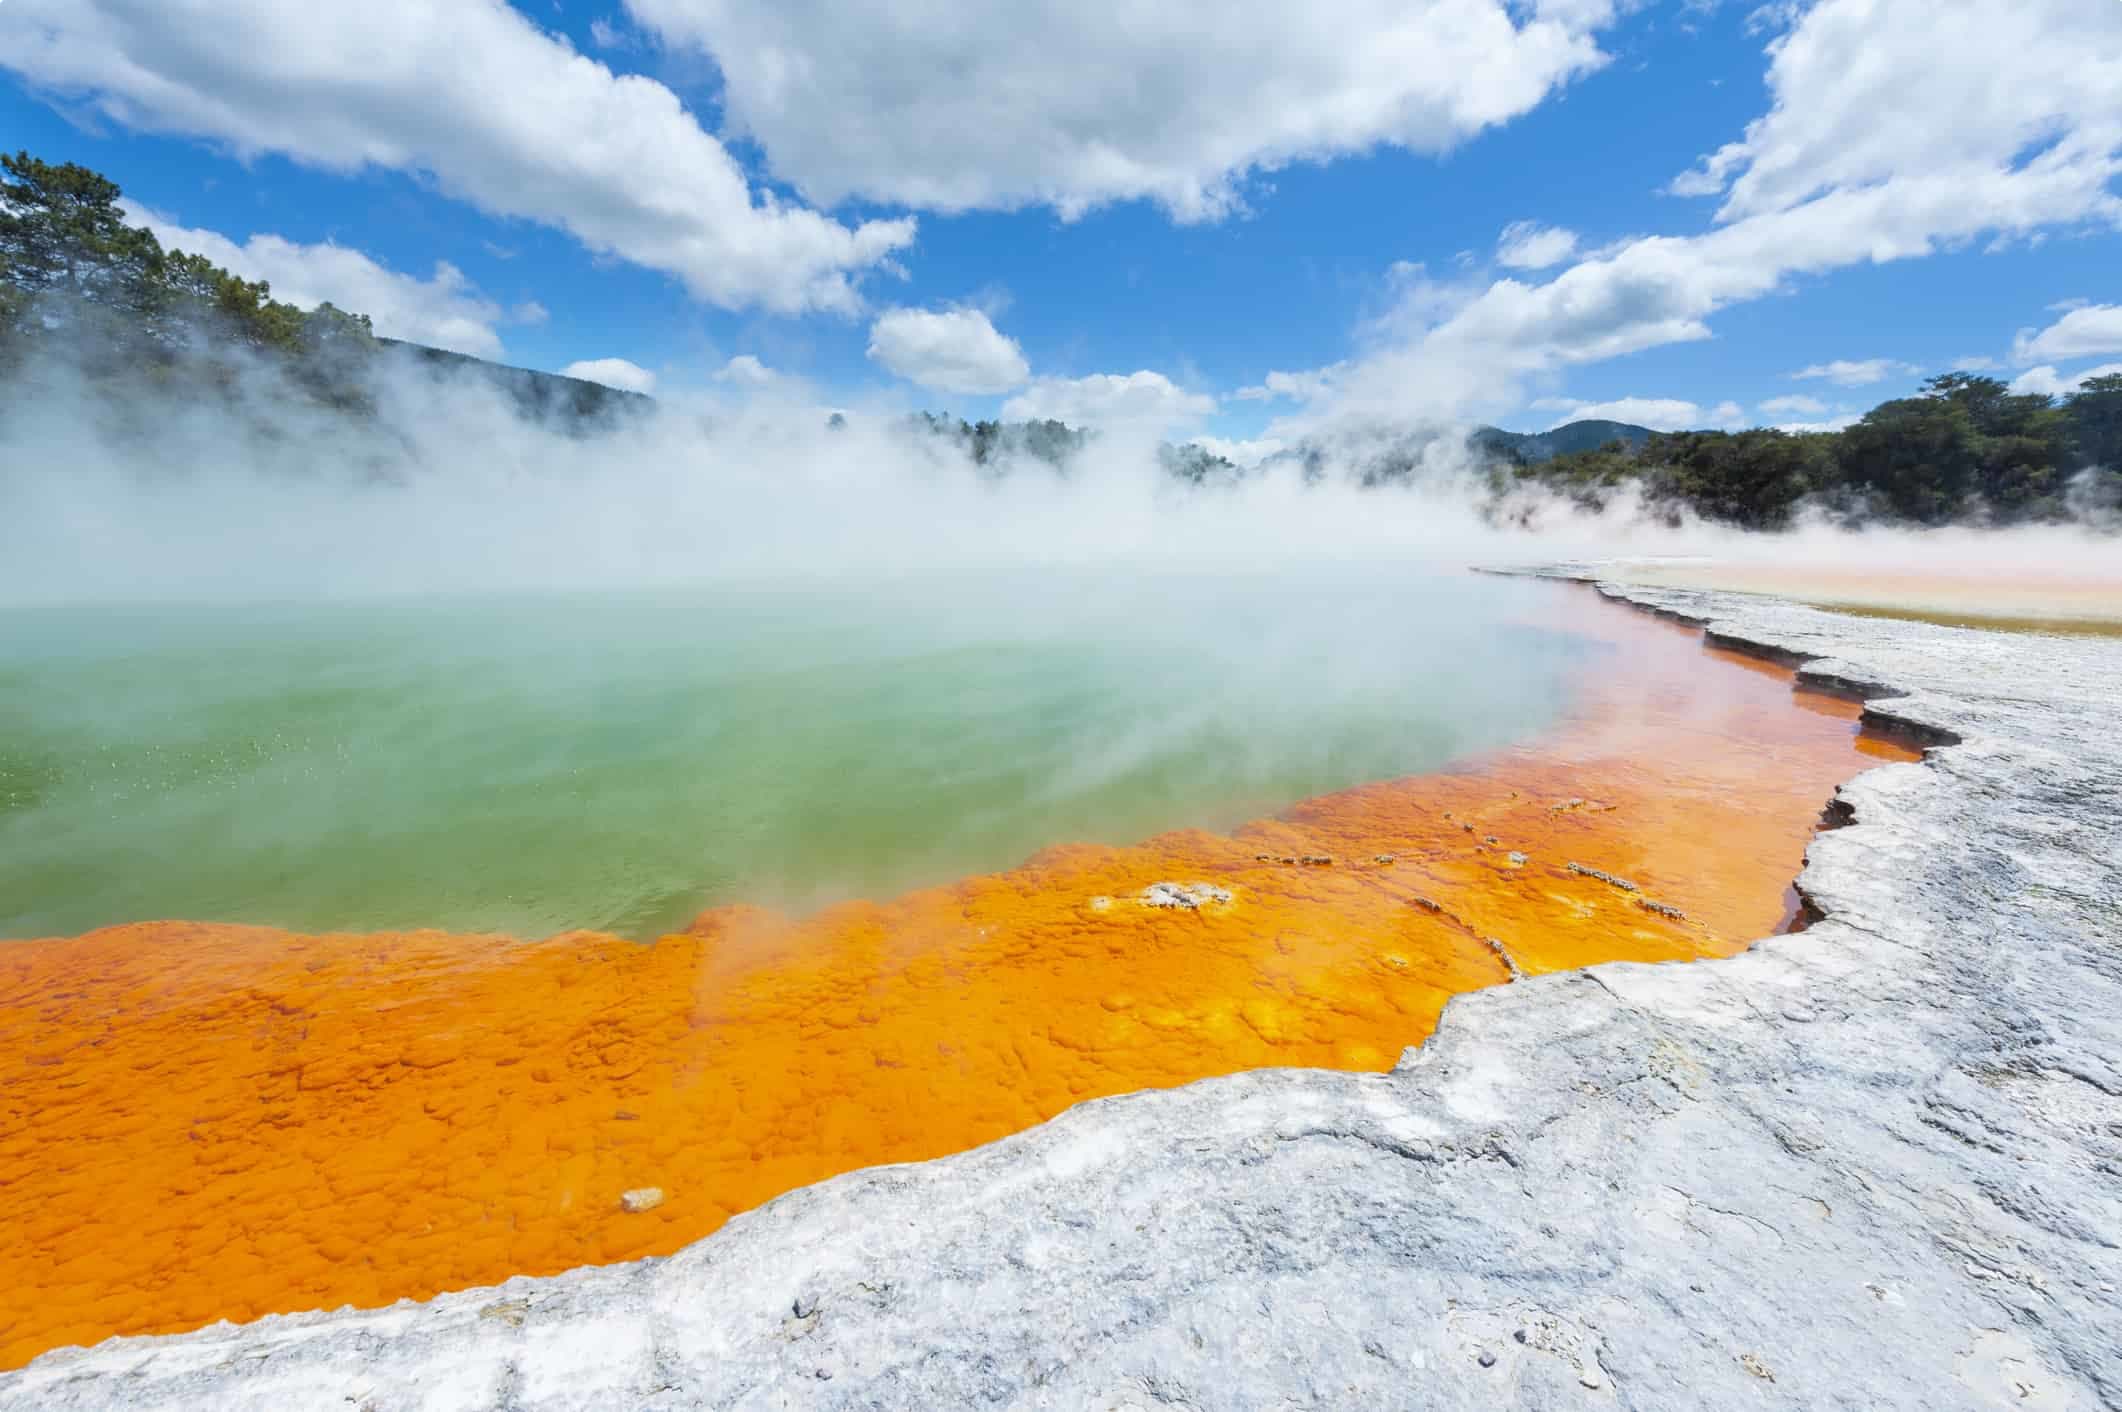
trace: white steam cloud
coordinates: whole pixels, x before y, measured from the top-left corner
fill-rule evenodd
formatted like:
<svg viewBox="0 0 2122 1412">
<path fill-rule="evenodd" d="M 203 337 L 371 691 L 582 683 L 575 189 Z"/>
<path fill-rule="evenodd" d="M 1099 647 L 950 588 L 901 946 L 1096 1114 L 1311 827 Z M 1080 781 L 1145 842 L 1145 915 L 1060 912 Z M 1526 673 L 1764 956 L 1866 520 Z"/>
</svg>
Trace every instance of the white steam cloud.
<svg viewBox="0 0 2122 1412">
<path fill-rule="evenodd" d="M 730 579 L 813 580 L 1075 565 L 1111 571 L 1340 562 L 1464 564 L 1655 553 L 1791 552 L 1805 542 L 1861 559 L 1885 538 L 1816 529 L 1770 538 L 1647 516 L 1623 494 L 1596 515 L 1530 487 L 1515 490 L 1500 523 L 1483 510 L 1487 487 L 1462 437 L 1446 432 L 1424 444 L 1405 483 L 1364 487 L 1361 473 L 1405 428 L 1345 429 L 1304 457 L 1274 456 L 1234 483 L 1188 486 L 1159 469 L 1158 449 L 1170 419 L 1199 411 L 1169 384 L 1035 385 L 1014 415 L 1081 413 L 1102 400 L 1116 416 L 1060 472 L 1027 457 L 1006 468 L 976 465 L 958 443 L 911 429 L 895 406 L 849 406 L 839 417 L 796 396 L 620 408 L 601 426 L 526 419 L 506 393 L 476 373 L 446 374 L 388 357 L 377 363 L 370 410 L 351 414 L 317 406 L 266 366 L 235 382 L 226 404 L 195 396 L 107 395 L 75 372 L 46 364 L 12 380 L 0 403 L 0 602 L 286 597 L 588 589 Z M 2037 563 L 2112 558 L 2113 540 L 2062 529 L 2046 536 L 1994 534 L 1978 540 L 1998 562 L 2039 537 Z M 1204 442 L 1254 462 L 1273 447 Z"/>
</svg>

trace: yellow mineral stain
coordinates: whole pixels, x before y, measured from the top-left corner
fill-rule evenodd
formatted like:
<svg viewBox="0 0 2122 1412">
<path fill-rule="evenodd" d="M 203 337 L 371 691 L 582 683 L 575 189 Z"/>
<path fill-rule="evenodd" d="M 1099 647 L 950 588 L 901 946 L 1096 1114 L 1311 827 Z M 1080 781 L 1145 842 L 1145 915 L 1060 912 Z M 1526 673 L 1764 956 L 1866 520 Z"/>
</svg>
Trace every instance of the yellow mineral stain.
<svg viewBox="0 0 2122 1412">
<path fill-rule="evenodd" d="M 2122 574 L 2103 550 L 2101 560 L 2087 563 L 2088 542 L 2057 539 L 2047 545 L 2050 563 L 2028 555 L 1988 561 L 1971 546 L 1948 573 L 1937 570 L 1938 554 L 1929 553 L 1925 567 L 1890 561 L 1866 568 L 1806 559 L 1803 549 L 1774 561 L 1748 562 L 1705 560 L 1620 562 L 1609 567 L 1616 576 L 1646 585 L 1717 589 L 1789 598 L 1852 614 L 1999 630 L 2112 636 L 2122 633 Z"/>
<path fill-rule="evenodd" d="M 1446 773 L 1361 786 L 1222 835 L 1183 830 L 1130 847 L 1059 845 L 1006 873 L 797 918 L 726 906 L 650 946 L 582 932 L 536 942 L 436 933 L 310 935 L 192 922 L 148 922 L 0 948 L 0 1367 L 57 1346 L 349 1303 L 362 1306 L 676 1250 L 777 1194 L 853 1168 L 941 1156 L 1027 1128 L 1082 1100 L 1268 1065 L 1384 1069 L 1430 1033 L 1451 994 L 1542 973 L 1618 958 L 1652 961 L 1728 955 L 1786 919 L 1785 892 L 1833 786 L 1865 766 L 1912 752 L 1859 734 L 1853 704 L 1792 694 L 1789 672 L 1701 646 L 1698 635 L 1582 597 L 1570 599 L 1580 627 L 1617 648 L 1548 736 Z M 1146 906 L 1143 891 L 1158 882 L 1225 888 L 1191 909 Z"/>
</svg>

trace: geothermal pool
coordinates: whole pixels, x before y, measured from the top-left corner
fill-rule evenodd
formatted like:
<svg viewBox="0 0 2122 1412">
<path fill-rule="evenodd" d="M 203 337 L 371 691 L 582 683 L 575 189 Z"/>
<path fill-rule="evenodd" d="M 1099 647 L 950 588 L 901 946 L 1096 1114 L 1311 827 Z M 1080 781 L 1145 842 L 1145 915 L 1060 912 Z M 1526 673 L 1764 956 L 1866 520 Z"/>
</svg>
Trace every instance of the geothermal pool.
<svg viewBox="0 0 2122 1412">
<path fill-rule="evenodd" d="M 6 682 L 9 735 L 5 931 L 89 934 L 0 945 L 0 1368 L 68 1343 L 349 1303 L 368 1305 L 677 1249 L 785 1190 L 866 1165 L 939 1156 L 1025 1128 L 1086 1099 L 1274 1064 L 1383 1069 L 1428 1035 L 1451 994 L 1607 959 L 1681 960 L 1728 955 L 1792 919 L 1788 885 L 1837 782 L 1910 750 L 1860 733 L 1855 705 L 1793 690 L 1790 672 L 1703 646 L 1698 633 L 1550 583 L 1312 578 L 1069 588 L 1059 600 L 901 585 L 860 598 L 774 599 L 739 615 L 695 597 L 561 605 L 354 610 L 261 610 L 202 623 L 115 614 L 78 634 L 13 623 Z M 1161 882 L 1196 888 L 1194 908 L 1151 906 Z"/>
<path fill-rule="evenodd" d="M 1126 843 L 1175 826 L 1225 827 L 1336 787 L 1423 770 L 1530 733 L 1551 720 L 1587 644 L 1539 624 L 1540 585 L 1316 566 L 1300 575 L 989 575 L 594 596 L 27 610 L 0 613 L 0 938 L 49 936 L 153 917 L 252 922 L 311 930 L 437 927 L 539 936 L 583 926 L 648 940 L 722 900 L 807 906 L 991 872 L 1059 840 Z"/>
</svg>

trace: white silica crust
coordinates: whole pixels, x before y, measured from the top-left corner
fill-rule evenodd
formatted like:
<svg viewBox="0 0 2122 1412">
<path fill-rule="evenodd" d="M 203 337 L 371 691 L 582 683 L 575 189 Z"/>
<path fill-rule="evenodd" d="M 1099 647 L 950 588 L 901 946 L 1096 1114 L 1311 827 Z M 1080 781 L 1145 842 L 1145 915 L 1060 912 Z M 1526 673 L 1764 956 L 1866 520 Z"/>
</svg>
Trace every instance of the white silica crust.
<svg viewBox="0 0 2122 1412">
<path fill-rule="evenodd" d="M 1706 1407 L 2094 1409 L 2122 1405 L 2122 640 L 2011 635 L 1839 616 L 1765 599 L 1631 588 L 1613 594 L 1707 622 L 1724 638 L 1811 660 L 1803 673 L 1874 695 L 1879 714 L 1961 742 L 1860 776 L 1840 793 L 1855 823 L 1817 838 L 1800 883 L 1826 920 L 1724 962 L 1599 967 L 1458 996 L 1432 1039 L 1384 1076 L 1277 1069 L 1087 1104 L 1033 1130 L 954 1158 L 850 1174 L 777 1199 L 674 1256 L 371 1310 L 299 1315 L 52 1353 L 0 1380 L 0 1409 L 512 1409 L 848 1408 Z"/>
</svg>

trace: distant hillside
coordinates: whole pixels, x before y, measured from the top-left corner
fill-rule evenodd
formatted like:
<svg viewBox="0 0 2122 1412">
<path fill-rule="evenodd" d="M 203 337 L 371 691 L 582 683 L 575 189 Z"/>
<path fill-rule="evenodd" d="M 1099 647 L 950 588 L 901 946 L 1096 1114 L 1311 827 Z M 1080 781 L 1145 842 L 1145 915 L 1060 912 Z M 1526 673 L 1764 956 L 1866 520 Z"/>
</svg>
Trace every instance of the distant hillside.
<svg viewBox="0 0 2122 1412">
<path fill-rule="evenodd" d="M 1559 456 L 1593 451 L 1611 442 L 1620 441 L 1633 450 L 1640 450 L 1655 434 L 1651 429 L 1637 425 L 1597 419 L 1571 422 L 1543 433 L 1516 433 L 1489 426 L 1478 427 L 1469 439 L 1476 450 L 1509 459 L 1513 457 L 1527 463 L 1537 463 Z"/>
<path fill-rule="evenodd" d="M 1954 371 L 1927 379 L 1918 395 L 1883 402 L 1839 432 L 1790 433 L 1770 428 L 1649 434 L 1637 444 L 1614 445 L 1605 429 L 1626 429 L 1612 423 L 1578 423 L 1561 431 L 1596 426 L 1583 449 L 1557 451 L 1540 460 L 1500 450 L 1490 470 L 1494 504 L 1506 519 L 1537 513 L 1539 500 L 1559 495 L 1590 509 L 1627 499 L 1671 520 L 1690 515 L 1756 529 L 1781 529 L 1809 511 L 1845 520 L 1920 525 L 2066 522 L 2113 527 L 2122 519 L 2122 376 L 2091 377 L 2061 401 L 2039 393 L 2019 393 L 1998 379 Z"/>
<path fill-rule="evenodd" d="M 405 369 L 484 382 L 503 393 L 520 414 L 570 433 L 596 430 L 651 404 L 648 398 L 583 380 L 528 370 L 375 335 L 368 316 L 323 304 L 307 310 L 273 299 L 267 282 L 246 280 L 198 255 L 164 247 L 150 230 L 128 224 L 119 186 L 92 170 L 72 164 L 53 165 L 22 153 L 0 156 L 0 378 L 38 367 L 67 369 L 119 404 L 154 396 L 235 403 L 261 368 L 283 375 L 286 393 L 357 420 L 374 414 L 385 375 Z"/>
<path fill-rule="evenodd" d="M 523 415 L 541 421 L 564 423 L 602 423 L 622 415 L 651 408 L 654 400 L 643 394 L 620 390 L 587 380 L 500 364 L 470 356 L 378 335 L 373 342 L 388 355 L 401 357 L 429 370 L 479 378 L 505 392 Z"/>
</svg>

